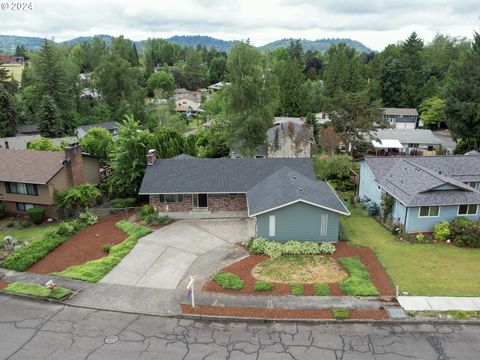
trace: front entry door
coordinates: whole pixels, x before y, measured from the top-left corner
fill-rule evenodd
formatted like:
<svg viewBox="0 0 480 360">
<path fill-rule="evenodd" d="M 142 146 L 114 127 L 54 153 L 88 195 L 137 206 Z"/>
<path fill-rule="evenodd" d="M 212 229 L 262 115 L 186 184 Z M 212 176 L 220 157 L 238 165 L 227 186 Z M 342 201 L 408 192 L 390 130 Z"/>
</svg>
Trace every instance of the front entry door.
<svg viewBox="0 0 480 360">
<path fill-rule="evenodd" d="M 193 203 L 195 208 L 208 208 L 208 198 L 207 194 L 194 194 L 193 199 Z"/>
</svg>

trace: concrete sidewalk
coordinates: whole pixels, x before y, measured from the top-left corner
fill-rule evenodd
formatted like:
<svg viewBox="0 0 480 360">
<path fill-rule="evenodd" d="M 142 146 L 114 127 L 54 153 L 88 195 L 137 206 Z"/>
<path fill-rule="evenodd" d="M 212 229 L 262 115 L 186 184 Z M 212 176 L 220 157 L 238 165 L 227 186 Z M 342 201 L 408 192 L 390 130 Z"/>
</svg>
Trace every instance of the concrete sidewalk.
<svg viewBox="0 0 480 360">
<path fill-rule="evenodd" d="M 480 311 L 480 297 L 433 297 L 411 296 L 399 296 L 397 299 L 401 306 L 407 311 L 447 311 L 451 310 L 472 311 Z"/>
</svg>

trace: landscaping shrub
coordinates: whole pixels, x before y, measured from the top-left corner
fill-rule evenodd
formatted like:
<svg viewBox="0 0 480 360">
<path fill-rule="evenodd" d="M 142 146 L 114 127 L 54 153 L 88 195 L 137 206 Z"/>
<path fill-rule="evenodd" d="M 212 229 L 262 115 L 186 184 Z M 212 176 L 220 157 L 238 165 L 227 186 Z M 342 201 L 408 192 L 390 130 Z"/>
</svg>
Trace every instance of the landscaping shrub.
<svg viewBox="0 0 480 360">
<path fill-rule="evenodd" d="M 157 212 L 154 206 L 147 204 L 142 207 L 140 213 L 140 218 L 143 220 L 146 216 L 156 214 Z"/>
<path fill-rule="evenodd" d="M 314 287 L 314 292 L 316 296 L 326 296 L 330 295 L 330 288 L 328 284 L 315 284 Z"/>
<path fill-rule="evenodd" d="M 273 284 L 269 282 L 265 281 L 261 281 L 259 280 L 255 282 L 255 291 L 271 291 L 273 288 Z"/>
<path fill-rule="evenodd" d="M 14 294 L 26 295 L 35 297 L 52 299 L 56 300 L 60 300 L 71 294 L 72 294 L 72 290 L 60 287 L 56 287 L 53 289 L 49 289 L 44 286 L 30 283 L 14 282 L 6 287 L 3 291 Z"/>
<path fill-rule="evenodd" d="M 87 215 L 87 218 L 76 220 L 67 224 L 64 223 L 55 228 L 49 230 L 44 233 L 41 239 L 30 243 L 28 246 L 25 246 L 12 254 L 6 259 L 0 262 L 0 266 L 5 268 L 22 272 L 26 270 L 57 247 L 69 239 L 74 234 L 80 230 L 92 224 L 93 218 Z"/>
<path fill-rule="evenodd" d="M 166 215 L 161 215 L 156 212 L 152 213 L 150 213 L 144 216 L 142 220 L 142 224 L 147 225 L 167 225 L 171 223 L 173 221 L 170 216 Z"/>
<path fill-rule="evenodd" d="M 442 222 L 435 224 L 433 228 L 433 238 L 438 241 L 446 241 L 450 235 L 451 231 L 450 230 L 450 224 L 446 221 L 442 221 Z"/>
<path fill-rule="evenodd" d="M 220 271 L 213 276 L 212 280 L 222 287 L 222 288 L 232 290 L 239 290 L 243 288 L 244 286 L 244 282 L 240 277 L 233 273 Z"/>
<path fill-rule="evenodd" d="M 80 265 L 73 266 L 59 273 L 53 273 L 55 275 L 67 278 L 87 281 L 92 282 L 97 282 L 103 278 L 109 272 L 131 251 L 141 237 L 145 236 L 151 232 L 150 229 L 133 224 L 127 221 L 120 221 L 115 225 L 129 236 L 122 243 L 112 246 L 108 255 L 99 259 L 92 260 Z"/>
<path fill-rule="evenodd" d="M 98 221 L 98 216 L 91 211 L 91 210 L 88 209 L 80 213 L 79 218 L 79 223 L 86 226 L 90 226 L 96 224 Z"/>
<path fill-rule="evenodd" d="M 366 210 L 369 216 L 374 216 L 379 215 L 380 211 L 380 206 L 376 203 L 366 196 L 363 196 L 360 201 L 361 207 L 365 210 Z"/>
<path fill-rule="evenodd" d="M 9 228 L 13 227 L 17 224 L 16 221 L 12 220 L 8 220 L 6 224 L 7 228 Z"/>
<path fill-rule="evenodd" d="M 304 286 L 301 284 L 292 284 L 291 287 L 291 291 L 292 295 L 299 296 L 303 296 L 304 294 Z"/>
<path fill-rule="evenodd" d="M 111 201 L 111 204 L 112 208 L 122 208 L 131 207 L 135 205 L 137 201 L 137 199 L 133 197 L 129 197 L 127 198 L 116 198 Z"/>
<path fill-rule="evenodd" d="M 102 246 L 102 250 L 107 253 L 109 253 L 112 247 L 112 245 L 110 244 L 105 244 Z"/>
<path fill-rule="evenodd" d="M 470 247 L 480 247 L 480 224 L 479 224 L 464 217 L 459 217 L 455 219 L 450 223 L 451 238 L 452 236 L 454 239 L 454 244 L 457 246 L 464 246 L 466 245 Z"/>
<path fill-rule="evenodd" d="M 469 227 L 475 224 L 476 223 L 472 221 L 465 217 L 456 217 L 455 219 L 451 221 L 450 226 L 450 234 L 453 239 L 459 235 L 463 235 L 464 231 Z"/>
<path fill-rule="evenodd" d="M 417 242 L 421 243 L 425 242 L 425 235 L 421 233 L 416 234 L 416 238 L 415 236 Z"/>
<path fill-rule="evenodd" d="M 348 309 L 333 309 L 332 312 L 335 319 L 340 320 L 344 320 L 349 318 L 350 314 Z"/>
<path fill-rule="evenodd" d="M 29 226 L 30 226 L 30 222 L 27 220 L 21 220 L 19 223 L 19 224 L 21 227 L 25 228 Z"/>
<path fill-rule="evenodd" d="M 246 243 L 247 248 L 254 254 L 264 254 L 273 258 L 277 258 L 283 255 L 308 255 L 329 254 L 333 254 L 336 249 L 334 245 L 330 243 L 323 243 L 321 244 L 313 242 L 301 242 L 293 240 L 290 240 L 285 243 L 281 243 L 263 238 L 257 238 L 251 239 Z"/>
<path fill-rule="evenodd" d="M 35 207 L 27 210 L 27 215 L 30 220 L 36 225 L 40 225 L 43 221 L 45 218 L 45 209 L 43 208 Z"/>
<path fill-rule="evenodd" d="M 0 203 L 0 219 L 4 218 L 6 214 L 5 205 L 6 204 Z"/>
<path fill-rule="evenodd" d="M 344 294 L 354 296 L 378 296 L 379 294 L 378 290 L 372 283 L 370 274 L 368 272 L 358 256 L 353 257 L 346 257 L 338 259 L 339 263 L 349 272 L 350 276 L 339 283 L 339 288 Z"/>
</svg>

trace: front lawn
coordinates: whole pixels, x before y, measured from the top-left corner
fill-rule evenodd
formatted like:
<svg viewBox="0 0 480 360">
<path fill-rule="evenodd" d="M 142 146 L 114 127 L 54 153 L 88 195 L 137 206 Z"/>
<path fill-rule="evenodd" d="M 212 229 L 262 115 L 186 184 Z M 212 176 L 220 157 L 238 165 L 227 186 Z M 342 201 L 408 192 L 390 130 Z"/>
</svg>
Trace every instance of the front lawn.
<svg viewBox="0 0 480 360">
<path fill-rule="evenodd" d="M 355 245 L 371 248 L 376 254 L 380 262 L 395 284 L 400 286 L 400 292 L 407 292 L 411 295 L 438 296 L 480 296 L 480 283 L 476 269 L 480 266 L 480 249 L 470 249 L 441 244 L 410 244 L 397 241 L 391 234 L 371 217 L 367 216 L 357 208 L 352 208 L 352 216 L 342 218 L 342 225 L 350 242 Z"/>
<path fill-rule="evenodd" d="M 23 242 L 26 241 L 30 243 L 34 241 L 39 240 L 43 237 L 44 233 L 53 228 L 59 225 L 57 224 L 53 224 L 51 225 L 31 226 L 27 228 L 23 229 L 11 229 L 7 228 L 1 231 L 0 232 L 0 250 L 4 248 L 4 243 L 3 239 L 7 236 L 11 236 L 15 239 L 17 239 Z"/>
<path fill-rule="evenodd" d="M 60 287 L 56 287 L 53 289 L 48 289 L 47 287 L 35 284 L 19 282 L 14 282 L 1 291 L 13 294 L 24 295 L 41 298 L 47 299 L 60 300 L 71 294 L 72 294 L 72 290 Z"/>
</svg>

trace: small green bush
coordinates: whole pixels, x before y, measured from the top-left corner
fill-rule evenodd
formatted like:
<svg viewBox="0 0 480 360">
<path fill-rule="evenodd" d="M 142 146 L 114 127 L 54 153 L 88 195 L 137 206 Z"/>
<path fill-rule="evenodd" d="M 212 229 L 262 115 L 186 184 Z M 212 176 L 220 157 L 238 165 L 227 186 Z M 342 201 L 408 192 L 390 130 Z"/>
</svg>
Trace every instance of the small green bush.
<svg viewBox="0 0 480 360">
<path fill-rule="evenodd" d="M 228 272 L 226 272 L 220 271 L 213 276 L 212 280 L 222 287 L 226 289 L 233 290 L 241 290 L 244 286 L 244 282 L 238 275 Z"/>
<path fill-rule="evenodd" d="M 112 208 L 118 208 L 116 209 L 122 208 L 131 207 L 135 205 L 137 201 L 137 199 L 133 197 L 129 197 L 127 198 L 116 198 L 111 201 L 111 204 Z"/>
<path fill-rule="evenodd" d="M 301 284 L 293 284 L 289 287 L 291 287 L 291 291 L 292 295 L 299 296 L 303 296 L 304 294 L 304 286 Z"/>
<path fill-rule="evenodd" d="M 1 203 L 0 204 L 0 219 L 4 218 L 6 214 L 5 204 Z"/>
<path fill-rule="evenodd" d="M 112 245 L 110 244 L 105 244 L 102 246 L 102 250 L 107 253 L 110 253 L 110 251 L 112 247 Z"/>
<path fill-rule="evenodd" d="M 142 220 L 147 216 L 152 215 L 157 213 L 156 209 L 151 205 L 147 204 L 142 207 L 140 213 L 140 217 Z"/>
<path fill-rule="evenodd" d="M 339 263 L 350 273 L 350 277 L 339 282 L 339 288 L 344 294 L 354 296 L 378 296 L 379 294 L 378 290 L 372 283 L 370 274 L 368 272 L 358 256 L 353 257 L 346 257 L 338 259 Z"/>
<path fill-rule="evenodd" d="M 46 212 L 44 208 L 36 207 L 34 207 L 27 210 L 27 214 L 29 218 L 33 223 L 37 225 L 41 224 L 44 220 L 45 216 L 45 212 Z"/>
<path fill-rule="evenodd" d="M 98 221 L 98 216 L 88 209 L 87 209 L 79 214 L 79 223 L 85 226 L 90 226 L 96 224 Z"/>
<path fill-rule="evenodd" d="M 451 235 L 454 239 L 454 245 L 458 246 L 480 247 L 480 224 L 479 224 L 464 217 L 458 217 L 450 223 L 450 227 Z"/>
<path fill-rule="evenodd" d="M 421 233 L 417 233 L 415 239 L 416 237 L 416 241 L 420 243 L 426 242 L 425 241 L 425 235 Z"/>
<path fill-rule="evenodd" d="M 19 224 L 21 227 L 25 228 L 29 226 L 30 226 L 30 222 L 27 220 L 21 220 L 19 223 Z"/>
<path fill-rule="evenodd" d="M 315 284 L 314 287 L 314 292 L 316 296 L 329 296 L 330 294 L 330 288 L 328 284 Z"/>
<path fill-rule="evenodd" d="M 255 282 L 255 291 L 271 291 L 273 288 L 273 284 L 269 282 L 265 281 L 261 281 L 259 280 Z"/>
<path fill-rule="evenodd" d="M 77 231 L 76 227 L 75 226 L 75 222 L 63 222 L 57 227 L 56 231 L 58 235 L 63 236 L 70 237 L 74 235 Z"/>
<path fill-rule="evenodd" d="M 329 254 L 333 254 L 336 249 L 334 245 L 330 243 L 301 242 L 293 240 L 290 240 L 285 243 L 281 243 L 276 241 L 270 240 L 263 238 L 255 238 L 247 241 L 246 244 L 247 248 L 254 254 L 264 254 L 273 258 L 277 258 L 283 255 L 308 255 Z"/>
<path fill-rule="evenodd" d="M 438 241 L 442 241 L 442 242 L 447 240 L 451 232 L 450 231 L 450 224 L 446 221 L 442 221 L 442 222 L 435 224 L 433 228 L 433 235 L 434 239 Z"/>
<path fill-rule="evenodd" d="M 142 224 L 147 225 L 167 225 L 171 223 L 173 221 L 170 216 L 166 215 L 160 215 L 159 213 L 155 212 L 154 213 L 150 213 L 144 216 L 142 220 Z"/>
<path fill-rule="evenodd" d="M 344 320 L 349 318 L 350 314 L 348 309 L 343 309 L 339 308 L 337 309 L 333 309 L 332 312 L 335 319 L 340 320 Z"/>
<path fill-rule="evenodd" d="M 10 228 L 16 226 L 17 222 L 13 220 L 8 220 L 6 224 L 7 228 Z"/>
</svg>

